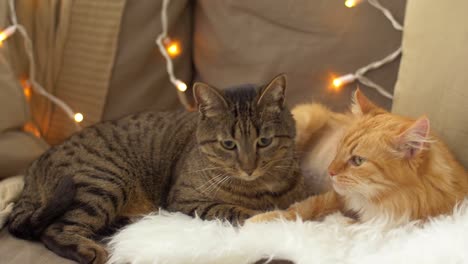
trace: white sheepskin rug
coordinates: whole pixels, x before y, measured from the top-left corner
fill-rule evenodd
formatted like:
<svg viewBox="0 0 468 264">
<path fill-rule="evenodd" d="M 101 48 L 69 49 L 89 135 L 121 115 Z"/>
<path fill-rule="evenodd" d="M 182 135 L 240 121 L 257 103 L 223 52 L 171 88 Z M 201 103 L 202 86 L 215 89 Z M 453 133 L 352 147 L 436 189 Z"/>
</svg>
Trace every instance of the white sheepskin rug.
<svg viewBox="0 0 468 264">
<path fill-rule="evenodd" d="M 398 263 L 432 263 L 437 264 L 468 263 L 468 198 L 449 216 L 441 216 L 423 224 L 413 223 L 389 230 L 384 222 L 378 222 L 350 225 L 346 223 L 346 218 L 339 214 L 330 215 L 322 222 L 288 222 L 280 220 L 268 223 L 250 223 L 238 229 L 219 221 L 205 221 L 194 219 L 179 213 L 172 214 L 165 212 L 147 216 L 137 222 L 126 227 L 112 238 L 109 244 L 111 254 L 110 263 L 199 263 L 208 264 L 212 263 L 231 264 L 253 263 L 262 258 L 288 259 L 298 264 L 323 263 L 367 263 L 371 264 Z"/>
</svg>

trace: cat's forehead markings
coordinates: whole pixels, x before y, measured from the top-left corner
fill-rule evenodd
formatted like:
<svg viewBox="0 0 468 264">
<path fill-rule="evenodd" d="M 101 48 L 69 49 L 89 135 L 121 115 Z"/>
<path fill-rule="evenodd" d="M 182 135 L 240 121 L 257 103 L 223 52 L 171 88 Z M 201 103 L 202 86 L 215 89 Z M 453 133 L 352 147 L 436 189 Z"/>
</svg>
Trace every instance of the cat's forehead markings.
<svg viewBox="0 0 468 264">
<path fill-rule="evenodd" d="M 238 119 L 235 126 L 236 135 L 235 136 L 236 138 L 240 138 L 244 136 L 249 137 L 252 135 L 255 135 L 256 131 L 256 128 L 252 121 L 249 117 L 242 119 Z"/>
<path fill-rule="evenodd" d="M 367 131 L 358 127 L 357 127 L 353 129 L 344 137 L 343 142 L 345 146 L 346 146 L 361 138 Z"/>
<path fill-rule="evenodd" d="M 360 142 L 354 142 L 354 143 L 350 148 L 350 149 L 349 153 L 352 154 L 353 154 L 357 147 L 358 147 L 359 143 Z"/>
</svg>

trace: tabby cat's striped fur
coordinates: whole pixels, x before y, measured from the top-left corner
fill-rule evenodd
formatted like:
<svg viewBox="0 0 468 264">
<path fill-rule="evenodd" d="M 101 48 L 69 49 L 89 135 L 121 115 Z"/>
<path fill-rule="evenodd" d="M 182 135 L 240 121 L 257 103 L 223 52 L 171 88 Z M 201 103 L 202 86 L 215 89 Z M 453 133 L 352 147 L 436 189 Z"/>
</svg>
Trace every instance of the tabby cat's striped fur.
<svg viewBox="0 0 468 264">
<path fill-rule="evenodd" d="M 291 203 L 304 197 L 303 182 L 294 157 L 294 122 L 289 111 L 283 106 L 285 83 L 285 76 L 279 76 L 266 86 L 259 88 L 246 86 L 221 92 L 204 84 L 196 84 L 194 90 L 200 111 L 196 113 L 175 112 L 169 113 L 144 112 L 115 121 L 104 122 L 82 130 L 60 145 L 53 147 L 32 164 L 27 173 L 24 192 L 14 208 L 9 221 L 9 231 L 18 237 L 30 239 L 40 238 L 48 248 L 60 255 L 84 263 L 104 263 L 107 258 L 106 249 L 96 241 L 102 232 L 126 218 L 151 212 L 160 207 L 207 219 L 224 218 L 234 223 L 241 222 L 260 211 L 276 208 L 285 208 Z"/>
</svg>

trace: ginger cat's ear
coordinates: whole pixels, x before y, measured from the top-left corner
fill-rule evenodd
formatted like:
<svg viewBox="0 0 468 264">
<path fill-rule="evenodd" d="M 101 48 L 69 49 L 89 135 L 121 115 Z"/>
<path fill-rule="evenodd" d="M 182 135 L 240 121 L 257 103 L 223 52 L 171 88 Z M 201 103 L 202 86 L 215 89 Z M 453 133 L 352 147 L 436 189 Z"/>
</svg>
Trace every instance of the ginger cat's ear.
<svg viewBox="0 0 468 264">
<path fill-rule="evenodd" d="M 362 115 L 370 113 L 372 110 L 381 109 L 378 107 L 372 102 L 361 92 L 359 88 L 357 88 L 353 96 L 351 108 L 352 113 L 356 115 Z"/>
<path fill-rule="evenodd" d="M 429 138 L 430 126 L 429 120 L 426 116 L 422 116 L 414 122 L 411 126 L 398 136 L 396 141 L 397 145 L 397 149 L 399 153 L 403 154 L 404 158 L 412 158 L 419 154 L 422 150 L 426 148 L 431 141 Z"/>
</svg>

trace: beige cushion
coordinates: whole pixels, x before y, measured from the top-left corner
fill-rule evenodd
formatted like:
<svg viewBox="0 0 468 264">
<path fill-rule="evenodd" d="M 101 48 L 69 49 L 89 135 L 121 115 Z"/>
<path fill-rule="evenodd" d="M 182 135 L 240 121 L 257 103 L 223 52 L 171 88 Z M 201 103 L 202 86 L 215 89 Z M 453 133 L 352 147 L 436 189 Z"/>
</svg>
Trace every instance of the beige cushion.
<svg viewBox="0 0 468 264">
<path fill-rule="evenodd" d="M 466 14 L 468 7 L 468 1 L 464 0 L 441 1 L 435 0 L 413 0 L 408 2 L 403 43 L 403 57 L 401 63 L 398 80 L 395 90 L 395 98 L 393 108 L 394 112 L 415 117 L 425 114 L 430 118 L 432 129 L 439 133 L 466 167 L 468 167 L 468 21 Z"/>
<path fill-rule="evenodd" d="M 70 264 L 77 263 L 70 260 L 62 258 L 46 248 L 42 243 L 23 240 L 18 239 L 9 234 L 6 229 L 0 232 L 0 246 L 1 264 L 28 264 L 32 263 L 37 264 Z"/>
<path fill-rule="evenodd" d="M 22 127 L 23 123 L 29 118 L 28 112 L 29 110 L 25 101 L 22 89 L 18 81 L 14 76 L 8 64 L 5 60 L 2 50 L 0 48 L 0 133 L 3 131 L 14 128 Z"/>
<path fill-rule="evenodd" d="M 10 131 L 8 132 L 0 133 L 0 179 L 6 177 L 15 175 L 22 172 L 29 164 L 46 150 L 48 146 L 44 141 L 28 133 L 20 131 Z"/>
<path fill-rule="evenodd" d="M 287 99 L 291 105 L 312 100 L 323 102 L 335 110 L 343 110 L 348 108 L 351 93 L 357 85 L 353 83 L 338 94 L 330 88 L 332 74 L 345 74 L 388 54 L 399 47 L 401 33 L 394 30 L 388 21 L 381 13 L 364 1 L 355 8 L 349 9 L 344 6 L 344 1 L 312 0 L 283 1 L 279 0 L 232 1 L 207 0 L 198 2 L 195 11 L 194 52 L 194 63 L 200 79 L 220 87 L 246 82 L 264 83 L 278 73 L 287 72 L 289 85 Z M 391 91 L 396 79 L 398 61 L 369 75 L 377 82 Z M 405 0 L 381 0 L 382 4 L 390 8 L 398 20 L 402 22 Z M 385 107 L 390 109 L 391 101 L 382 97 L 371 89 L 363 88 L 365 93 Z"/>
</svg>

